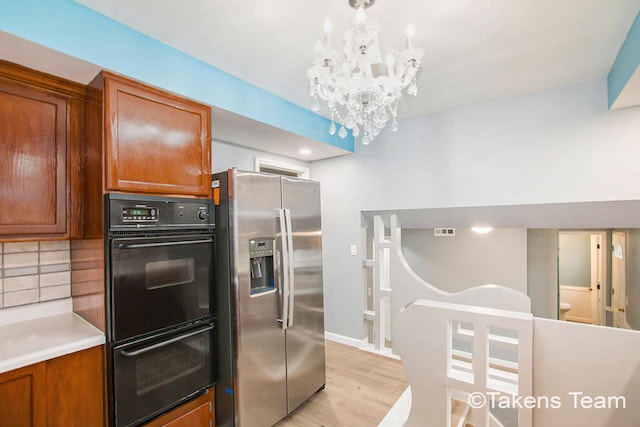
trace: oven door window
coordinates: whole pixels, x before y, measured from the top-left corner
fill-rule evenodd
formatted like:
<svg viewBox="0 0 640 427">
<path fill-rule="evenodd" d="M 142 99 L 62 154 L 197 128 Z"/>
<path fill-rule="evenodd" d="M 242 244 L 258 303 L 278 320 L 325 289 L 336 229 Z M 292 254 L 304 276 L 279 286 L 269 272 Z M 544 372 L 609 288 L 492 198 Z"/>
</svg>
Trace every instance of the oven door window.
<svg viewBox="0 0 640 427">
<path fill-rule="evenodd" d="M 213 295 L 210 291 L 213 278 L 213 240 L 211 235 L 178 238 L 114 239 L 111 244 L 111 309 L 114 341 L 119 341 L 200 319 L 213 314 Z"/>
<path fill-rule="evenodd" d="M 150 290 L 173 286 L 186 285 L 194 282 L 195 258 L 181 258 L 183 259 L 167 260 L 148 262 L 145 266 L 145 281 L 146 289 Z"/>
<path fill-rule="evenodd" d="M 128 344 L 114 349 L 114 385 L 116 424 L 126 426 L 152 417 L 177 404 L 193 393 L 208 387 L 214 383 L 212 355 L 212 347 L 214 340 L 213 323 L 205 321 L 202 326 L 180 330 L 149 339 Z"/>
</svg>

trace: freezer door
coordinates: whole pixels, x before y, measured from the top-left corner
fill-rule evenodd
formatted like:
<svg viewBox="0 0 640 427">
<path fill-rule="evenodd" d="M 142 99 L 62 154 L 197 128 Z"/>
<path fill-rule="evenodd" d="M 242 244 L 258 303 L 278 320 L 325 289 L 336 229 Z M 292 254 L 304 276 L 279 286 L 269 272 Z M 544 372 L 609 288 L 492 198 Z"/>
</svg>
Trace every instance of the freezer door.
<svg viewBox="0 0 640 427">
<path fill-rule="evenodd" d="M 325 385 L 324 317 L 323 312 L 322 247 L 320 208 L 320 183 L 286 177 L 282 177 L 282 190 L 283 208 L 290 210 L 293 248 L 294 277 L 290 284 L 293 295 L 293 318 L 286 330 L 287 386 L 288 413 L 290 413 L 313 394 Z"/>
<path fill-rule="evenodd" d="M 235 282 L 237 316 L 234 325 L 238 339 L 235 396 L 237 400 L 236 426 L 271 426 L 286 415 L 285 333 L 277 319 L 281 318 L 280 285 L 276 272 L 273 284 L 269 283 L 270 269 L 278 269 L 280 248 L 277 243 L 280 239 L 277 211 L 281 205 L 280 177 L 272 175 L 235 171 L 235 178 L 230 184 L 233 199 L 230 205 L 232 228 L 231 236 L 235 253 L 233 265 L 236 274 L 232 276 L 232 287 Z M 263 258 L 269 256 L 269 242 L 275 242 L 272 264 Z"/>
</svg>

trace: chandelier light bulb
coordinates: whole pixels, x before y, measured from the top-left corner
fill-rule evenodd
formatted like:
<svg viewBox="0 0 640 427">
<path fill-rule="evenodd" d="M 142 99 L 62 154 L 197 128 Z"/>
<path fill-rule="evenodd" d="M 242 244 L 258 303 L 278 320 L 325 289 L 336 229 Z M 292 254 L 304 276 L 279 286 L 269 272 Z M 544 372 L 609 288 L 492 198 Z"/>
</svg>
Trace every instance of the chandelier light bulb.
<svg viewBox="0 0 640 427">
<path fill-rule="evenodd" d="M 333 28 L 332 23 L 332 21 L 328 18 L 326 18 L 324 22 L 324 27 L 323 25 L 324 32 L 325 34 L 329 34 L 331 33 Z"/>
<path fill-rule="evenodd" d="M 387 54 L 386 58 L 386 62 L 388 74 L 389 77 L 393 77 L 394 75 L 394 69 L 393 71 L 394 63 L 394 58 L 391 54 Z"/>
<path fill-rule="evenodd" d="M 330 48 L 331 44 L 331 40 L 332 24 L 331 20 L 327 17 L 324 22 L 325 43 L 326 47 Z"/>
<path fill-rule="evenodd" d="M 359 7 L 356 14 L 356 20 L 360 26 L 361 25 L 364 23 L 364 22 L 366 18 L 365 12 L 363 7 Z"/>
<path fill-rule="evenodd" d="M 406 28 L 405 33 L 407 38 L 413 38 L 415 35 L 415 28 L 412 24 L 408 24 Z"/>
<path fill-rule="evenodd" d="M 412 24 L 408 24 L 405 31 L 405 34 L 407 38 L 407 44 L 409 49 L 413 48 L 413 40 L 415 33 L 415 28 Z"/>
</svg>

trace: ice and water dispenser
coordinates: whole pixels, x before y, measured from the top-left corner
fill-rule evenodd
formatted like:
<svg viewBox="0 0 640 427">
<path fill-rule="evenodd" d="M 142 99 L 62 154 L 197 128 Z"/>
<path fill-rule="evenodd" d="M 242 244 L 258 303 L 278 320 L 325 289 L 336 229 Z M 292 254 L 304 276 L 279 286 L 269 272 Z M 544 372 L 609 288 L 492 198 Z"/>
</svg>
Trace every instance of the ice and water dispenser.
<svg viewBox="0 0 640 427">
<path fill-rule="evenodd" d="M 275 289 L 274 280 L 274 268 L 273 259 L 275 242 L 273 238 L 266 238 L 264 239 L 254 239 L 250 240 L 250 269 L 251 277 L 250 294 L 255 295 Z"/>
</svg>

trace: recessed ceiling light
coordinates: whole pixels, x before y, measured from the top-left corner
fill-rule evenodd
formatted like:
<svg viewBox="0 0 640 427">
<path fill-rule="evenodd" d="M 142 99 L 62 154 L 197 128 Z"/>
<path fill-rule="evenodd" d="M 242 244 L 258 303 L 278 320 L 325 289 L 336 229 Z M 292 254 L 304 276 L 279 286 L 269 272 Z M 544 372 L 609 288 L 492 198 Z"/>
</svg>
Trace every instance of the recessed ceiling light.
<svg viewBox="0 0 640 427">
<path fill-rule="evenodd" d="M 313 152 L 309 149 L 304 148 L 299 150 L 299 154 L 304 155 L 311 155 L 312 153 Z"/>
<path fill-rule="evenodd" d="M 472 231 L 479 234 L 485 234 L 491 232 L 493 228 L 491 227 L 484 226 L 480 226 L 478 227 L 472 227 Z"/>
</svg>

